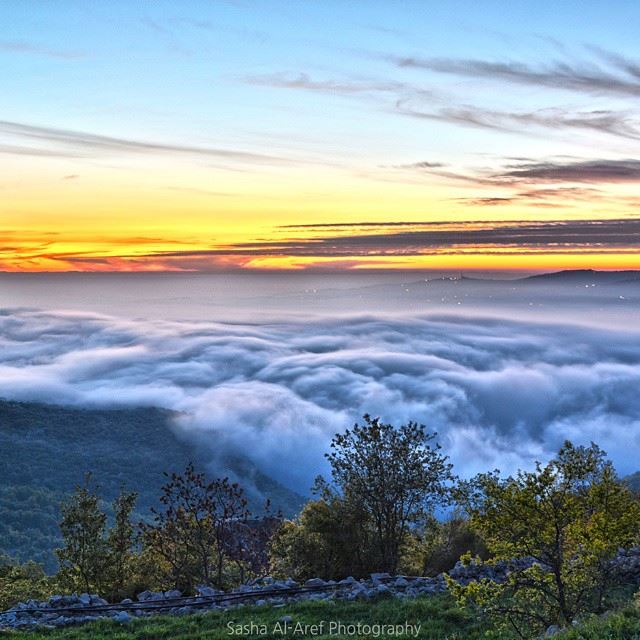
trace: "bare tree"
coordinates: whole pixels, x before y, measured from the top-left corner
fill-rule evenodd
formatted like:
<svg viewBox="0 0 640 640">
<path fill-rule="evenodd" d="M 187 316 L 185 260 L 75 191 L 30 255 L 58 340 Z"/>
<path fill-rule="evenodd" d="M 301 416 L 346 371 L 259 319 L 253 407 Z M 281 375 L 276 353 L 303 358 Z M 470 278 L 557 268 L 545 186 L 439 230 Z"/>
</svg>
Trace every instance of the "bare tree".
<svg viewBox="0 0 640 640">
<path fill-rule="evenodd" d="M 222 586 L 224 579 L 224 565 L 228 555 L 230 537 L 235 527 L 248 521 L 251 516 L 243 490 L 239 485 L 225 478 L 208 481 L 205 474 L 196 472 L 191 462 L 182 474 L 171 474 L 167 483 L 163 486 L 160 501 L 163 507 L 159 510 L 153 509 L 153 522 L 141 524 L 145 544 L 162 557 L 169 567 L 169 575 L 175 587 L 190 589 L 198 582 Z"/>
</svg>

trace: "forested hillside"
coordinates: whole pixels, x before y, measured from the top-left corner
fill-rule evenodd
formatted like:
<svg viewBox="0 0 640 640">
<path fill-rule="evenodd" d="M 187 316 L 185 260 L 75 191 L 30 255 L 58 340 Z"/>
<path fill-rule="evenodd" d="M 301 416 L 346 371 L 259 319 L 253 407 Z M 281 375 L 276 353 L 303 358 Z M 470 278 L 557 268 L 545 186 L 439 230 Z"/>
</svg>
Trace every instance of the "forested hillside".
<svg viewBox="0 0 640 640">
<path fill-rule="evenodd" d="M 123 486 L 139 493 L 137 511 L 142 518 L 157 501 L 164 471 L 181 471 L 190 460 L 208 470 L 212 477 L 232 474 L 246 487 L 249 496 L 258 504 L 261 494 L 271 498 L 275 506 L 290 514 L 298 510 L 303 498 L 259 472 L 248 460 L 226 458 L 212 466 L 211 449 L 180 440 L 170 427 L 170 412 L 149 408 L 115 410 L 70 408 L 40 404 L 0 401 L 0 551 L 24 561 L 31 559 L 44 563 L 48 571 L 56 570 L 56 562 L 52 551 L 58 544 L 59 503 L 77 484 L 82 483 L 87 472 L 92 473 L 106 501 L 111 501 Z"/>
</svg>

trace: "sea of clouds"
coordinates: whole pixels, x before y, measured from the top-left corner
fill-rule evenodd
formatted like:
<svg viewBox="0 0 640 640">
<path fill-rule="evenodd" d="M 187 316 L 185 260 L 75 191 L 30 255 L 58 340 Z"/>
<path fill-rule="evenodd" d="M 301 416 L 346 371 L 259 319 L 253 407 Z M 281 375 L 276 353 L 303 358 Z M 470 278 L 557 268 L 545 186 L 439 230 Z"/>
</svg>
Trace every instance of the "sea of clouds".
<svg viewBox="0 0 640 640">
<path fill-rule="evenodd" d="M 625 328 L 607 329 L 565 324 L 456 316 L 385 316 L 363 315 L 336 319 L 318 317 L 255 323 L 233 322 L 128 320 L 91 313 L 39 311 L 18 309 L 0 313 L 0 396 L 8 399 L 96 407 L 158 406 L 176 411 L 175 428 L 216 453 L 237 453 L 252 459 L 262 470 L 294 489 L 306 493 L 316 473 L 326 471 L 323 455 L 333 434 L 351 425 L 365 412 L 395 423 L 415 420 L 438 432 L 440 441 L 462 477 L 497 467 L 506 473 L 550 457 L 567 437 L 582 444 L 594 440 L 608 452 L 623 475 L 637 470 L 640 439 L 640 331 Z"/>
</svg>

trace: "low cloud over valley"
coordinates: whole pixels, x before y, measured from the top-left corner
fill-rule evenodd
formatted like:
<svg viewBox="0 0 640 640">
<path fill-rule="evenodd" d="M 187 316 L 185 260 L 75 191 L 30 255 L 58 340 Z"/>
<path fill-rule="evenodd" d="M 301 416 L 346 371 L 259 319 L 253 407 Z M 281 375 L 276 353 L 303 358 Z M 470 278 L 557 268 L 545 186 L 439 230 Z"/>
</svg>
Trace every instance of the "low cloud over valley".
<svg viewBox="0 0 640 640">
<path fill-rule="evenodd" d="M 551 455 L 566 437 L 585 444 L 594 439 L 610 453 L 622 474 L 637 470 L 634 454 L 640 441 L 640 331 L 458 316 L 356 316 L 302 321 L 291 316 L 263 324 L 127 320 L 89 313 L 5 310 L 0 317 L 0 365 L 1 395 L 9 399 L 86 406 L 158 406 L 176 411 L 175 428 L 217 454 L 238 452 L 251 458 L 266 472 L 296 490 L 306 492 L 315 474 L 324 470 L 323 455 L 331 437 L 367 412 L 397 423 L 414 419 L 439 432 L 441 441 L 462 476 L 497 467 L 507 472 Z"/>
</svg>

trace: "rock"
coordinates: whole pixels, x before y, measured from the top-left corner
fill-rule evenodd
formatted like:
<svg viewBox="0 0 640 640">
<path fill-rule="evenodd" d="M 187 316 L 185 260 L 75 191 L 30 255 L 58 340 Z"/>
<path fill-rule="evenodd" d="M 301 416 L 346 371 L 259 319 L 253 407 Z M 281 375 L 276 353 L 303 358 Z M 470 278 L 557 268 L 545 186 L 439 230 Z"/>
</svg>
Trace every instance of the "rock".
<svg viewBox="0 0 640 640">
<path fill-rule="evenodd" d="M 87 593 L 82 593 L 78 598 L 79 602 L 82 604 L 87 606 L 91 604 L 91 596 Z"/>
<path fill-rule="evenodd" d="M 391 577 L 389 573 L 373 573 L 369 575 L 375 587 L 376 586 L 380 584 L 384 581 L 388 581 Z"/>
<path fill-rule="evenodd" d="M 198 585 L 196 589 L 197 594 L 204 597 L 212 597 L 218 595 L 220 591 L 209 586 L 203 585 Z"/>
<path fill-rule="evenodd" d="M 545 632 L 544 637 L 552 637 L 557 635 L 561 630 L 561 628 L 557 625 L 552 625 L 547 628 Z"/>
<path fill-rule="evenodd" d="M 282 589 L 286 589 L 284 590 L 291 588 L 291 586 L 285 581 L 276 581 L 271 585 L 265 588 L 267 589 L 271 589 L 275 590 Z"/>
<path fill-rule="evenodd" d="M 174 589 L 175 590 L 171 590 L 164 592 L 164 597 L 168 599 L 179 598 L 183 595 L 182 594 L 180 590 Z"/>
<path fill-rule="evenodd" d="M 321 587 L 326 585 L 325 581 L 319 578 L 312 578 L 308 580 L 304 583 L 305 588 L 306 587 Z"/>
<path fill-rule="evenodd" d="M 164 594 L 161 592 L 144 591 L 137 596 L 138 601 L 142 602 L 160 600 L 164 599 Z"/>
<path fill-rule="evenodd" d="M 398 588 L 406 588 L 410 584 L 408 580 L 402 576 L 399 576 L 393 583 L 394 586 Z"/>
<path fill-rule="evenodd" d="M 125 611 L 119 611 L 113 616 L 113 620 L 118 623 L 121 624 L 128 624 L 131 620 L 131 618 L 129 614 Z"/>
<path fill-rule="evenodd" d="M 338 585 L 351 585 L 358 582 L 356 580 L 353 576 L 348 576 L 347 578 L 343 579 L 338 582 Z"/>
<path fill-rule="evenodd" d="M 291 623 L 293 619 L 292 616 L 288 615 L 284 615 L 286 616 L 282 616 L 279 620 L 284 623 Z"/>
<path fill-rule="evenodd" d="M 133 603 L 133 602 L 130 598 L 126 598 L 121 601 L 121 604 L 128 605 Z"/>
</svg>

